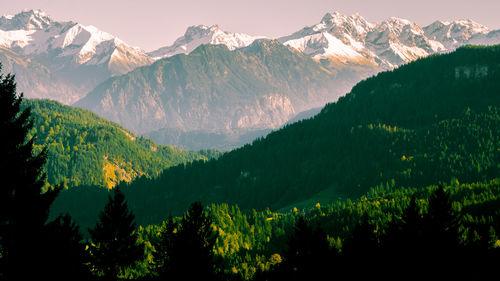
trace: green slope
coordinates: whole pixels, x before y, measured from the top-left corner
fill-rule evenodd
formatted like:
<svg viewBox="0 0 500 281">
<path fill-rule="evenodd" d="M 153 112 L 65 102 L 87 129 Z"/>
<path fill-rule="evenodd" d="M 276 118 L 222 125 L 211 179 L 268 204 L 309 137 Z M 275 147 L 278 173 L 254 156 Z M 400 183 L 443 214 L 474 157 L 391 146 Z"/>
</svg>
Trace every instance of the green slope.
<svg viewBox="0 0 500 281">
<path fill-rule="evenodd" d="M 241 148 L 225 154 L 216 160 L 195 162 L 167 169 L 157 178 L 136 180 L 125 187 L 129 202 L 142 224 L 155 223 L 164 219 L 169 213 L 178 214 L 184 211 L 192 201 L 200 200 L 205 203 L 221 203 L 238 204 L 242 210 L 270 208 L 276 210 L 300 204 L 307 205 L 315 202 L 326 203 L 348 198 L 355 198 L 366 193 L 372 186 L 386 186 L 398 188 L 406 186 L 421 187 L 443 182 L 447 183 L 454 178 L 462 182 L 486 181 L 500 176 L 500 50 L 500 46 L 488 47 L 464 47 L 450 54 L 429 57 L 361 82 L 345 97 L 327 106 L 314 118 L 295 123 Z M 66 199 L 72 201 L 69 193 Z"/>
<path fill-rule="evenodd" d="M 207 159 L 200 154 L 163 145 L 158 145 L 151 140 L 137 136 L 118 125 L 103 118 L 87 110 L 66 106 L 54 101 L 46 100 L 35 100 L 25 99 L 24 106 L 31 108 L 35 124 L 32 134 L 36 135 L 35 146 L 39 151 L 45 144 L 50 152 L 46 166 L 49 183 L 54 184 L 62 183 L 67 186 L 92 185 L 107 187 L 112 187 L 121 181 L 130 181 L 138 176 L 153 177 L 165 168 L 194 160 Z"/>
</svg>

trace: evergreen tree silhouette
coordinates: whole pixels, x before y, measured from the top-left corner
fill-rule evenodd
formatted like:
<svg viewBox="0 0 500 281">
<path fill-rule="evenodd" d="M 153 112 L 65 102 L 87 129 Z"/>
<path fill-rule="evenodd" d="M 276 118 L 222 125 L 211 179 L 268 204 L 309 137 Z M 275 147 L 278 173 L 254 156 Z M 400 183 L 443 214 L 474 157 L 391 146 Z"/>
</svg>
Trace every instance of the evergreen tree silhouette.
<svg viewBox="0 0 500 281">
<path fill-rule="evenodd" d="M 178 226 L 174 221 L 173 216 L 169 216 L 164 228 L 160 234 L 158 243 L 155 246 L 154 259 L 155 263 L 154 267 L 157 274 L 161 279 L 167 279 L 167 273 L 172 271 L 172 268 L 170 268 L 170 252 L 174 245 L 176 230 Z"/>
<path fill-rule="evenodd" d="M 170 251 L 166 253 L 168 257 L 166 260 L 165 268 L 163 277 L 172 280 L 217 280 L 220 278 L 218 270 L 219 261 L 214 255 L 213 248 L 217 237 L 216 233 L 212 228 L 212 219 L 210 215 L 205 212 L 200 202 L 196 202 L 191 204 L 190 208 L 183 217 L 175 235 L 174 234 L 172 243 L 169 242 L 170 247 Z"/>
<path fill-rule="evenodd" d="M 79 231 L 79 227 L 74 223 L 69 215 L 66 215 L 58 217 L 47 225 L 47 232 L 45 241 L 47 250 L 47 262 L 51 263 L 56 269 L 52 271 L 49 277 L 52 280 L 89 280 L 90 274 L 88 266 L 89 258 L 85 243 L 82 242 L 83 238 Z"/>
<path fill-rule="evenodd" d="M 27 279 L 31 276 L 41 276 L 49 270 L 41 266 L 45 254 L 42 248 L 43 242 L 43 236 L 50 206 L 59 192 L 60 188 L 44 190 L 46 175 L 43 169 L 47 155 L 47 148 L 38 153 L 34 153 L 34 137 L 30 137 L 30 132 L 33 127 L 30 108 L 21 109 L 23 94 L 17 94 L 14 75 L 9 74 L 5 76 L 0 73 L 0 131 L 3 135 L 0 139 L 0 177 L 2 181 L 0 188 L 0 249 L 1 253 L 0 266 L 0 276 L 8 280 L 13 278 L 22 279 Z"/>
<path fill-rule="evenodd" d="M 423 220 L 418 206 L 416 203 L 416 199 L 414 194 L 410 200 L 409 205 L 403 213 L 400 220 L 394 219 L 389 225 L 385 235 L 381 242 L 385 252 L 389 255 L 396 255 L 399 259 L 404 256 L 404 258 L 415 257 L 421 249 Z"/>
<path fill-rule="evenodd" d="M 452 210 L 452 202 L 442 186 L 439 186 L 434 192 L 429 200 L 429 205 L 427 214 L 424 217 L 424 238 L 428 246 L 435 251 L 436 254 L 448 255 L 456 249 L 458 248 L 458 229 L 459 223 L 457 214 Z"/>
<path fill-rule="evenodd" d="M 380 260 L 377 258 L 380 250 L 378 239 L 376 233 L 376 226 L 370 222 L 368 214 L 364 213 L 361 219 L 354 229 L 350 237 L 345 240 L 342 249 L 342 264 L 341 266 L 343 271 L 349 271 L 358 269 L 357 274 L 367 274 L 368 277 L 372 269 L 378 266 Z M 360 272 L 359 268 L 364 268 Z"/>
<path fill-rule="evenodd" d="M 326 235 L 319 226 L 315 229 L 308 225 L 304 218 L 301 216 L 296 223 L 294 229 L 294 234 L 288 239 L 288 248 L 284 254 L 284 261 L 279 270 L 280 277 L 279 279 L 283 278 L 287 280 L 316 280 L 325 275 L 329 269 L 328 264 L 334 264 Z"/>
<path fill-rule="evenodd" d="M 369 221 L 369 217 L 367 213 L 364 213 L 361 219 L 354 229 L 351 236 L 346 240 L 342 249 L 345 256 L 371 256 L 375 253 L 378 248 L 378 242 L 375 231 L 376 231 L 376 226 Z"/>
<path fill-rule="evenodd" d="M 459 236 L 459 222 L 458 215 L 452 210 L 452 201 L 441 185 L 433 193 L 429 199 L 428 212 L 423 217 L 422 244 L 422 249 L 426 252 L 422 253 L 429 264 L 429 271 L 433 271 L 439 276 L 449 276 L 456 267 L 459 260 L 460 253 Z"/>
<path fill-rule="evenodd" d="M 93 264 L 98 272 L 107 280 L 112 280 L 116 279 L 123 269 L 133 265 L 144 257 L 144 245 L 137 242 L 137 234 L 133 231 L 137 228 L 134 221 L 135 217 L 129 210 L 123 194 L 118 187 L 113 190 L 113 195 L 109 195 L 109 200 L 100 214 L 99 219 L 94 228 L 89 230 L 92 242 L 91 252 Z"/>
<path fill-rule="evenodd" d="M 420 214 L 420 210 L 417 204 L 415 194 L 410 200 L 409 205 L 403 213 L 400 220 L 394 219 L 389 225 L 385 235 L 381 237 L 381 257 L 384 262 L 392 264 L 394 273 L 409 273 L 416 274 L 415 270 L 422 267 L 426 257 L 429 253 L 425 249 L 427 246 L 423 240 L 423 219 Z"/>
</svg>

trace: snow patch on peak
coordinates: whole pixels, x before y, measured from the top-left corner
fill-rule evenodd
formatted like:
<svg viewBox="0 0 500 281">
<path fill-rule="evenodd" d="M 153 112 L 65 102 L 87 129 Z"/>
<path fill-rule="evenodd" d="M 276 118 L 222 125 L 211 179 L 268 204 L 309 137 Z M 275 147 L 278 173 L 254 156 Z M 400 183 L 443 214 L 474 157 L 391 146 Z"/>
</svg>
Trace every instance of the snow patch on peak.
<svg viewBox="0 0 500 281">
<path fill-rule="evenodd" d="M 485 44 L 500 43 L 500 31 L 494 34 L 486 27 L 471 20 L 457 20 L 452 22 L 436 21 L 424 28 L 409 20 L 396 17 L 391 17 L 381 22 L 371 24 L 358 14 L 347 16 L 339 12 L 326 13 L 319 23 L 313 26 L 306 27 L 290 35 L 277 39 L 282 43 L 310 55 L 315 59 L 332 58 L 336 61 L 345 61 L 355 63 L 360 61 L 359 56 L 363 56 L 368 61 L 373 62 L 383 69 L 391 68 L 400 64 L 409 62 L 424 56 L 434 53 L 449 51 L 469 42 L 476 42 Z"/>
<path fill-rule="evenodd" d="M 171 46 L 163 47 L 155 51 L 149 53 L 149 55 L 155 59 L 159 59 L 168 57 L 179 54 L 187 54 L 191 52 L 201 45 L 206 44 L 222 44 L 227 46 L 231 50 L 248 46 L 257 39 L 266 38 L 262 36 L 253 36 L 241 33 L 235 33 L 223 31 L 218 25 L 207 26 L 205 25 L 189 26 L 184 35 L 176 40 Z"/>
<path fill-rule="evenodd" d="M 486 34 L 492 31 L 487 27 L 468 19 L 462 19 L 460 20 L 456 20 L 452 22 L 447 22 L 437 21 L 423 28 L 425 34 L 429 39 L 441 42 L 445 48 L 450 49 L 454 49 L 462 45 L 467 44 L 468 40 L 477 35 Z"/>
<path fill-rule="evenodd" d="M 39 58 L 49 62 L 52 68 L 59 71 L 68 67 L 72 69 L 79 65 L 100 65 L 106 68 L 113 54 L 120 57 L 121 63 L 112 71 L 118 73 L 125 73 L 137 66 L 147 65 L 153 61 L 139 48 L 131 47 L 118 38 L 91 25 L 87 26 L 72 22 L 54 22 L 45 12 L 38 10 L 26 10 L 10 18 L 6 17 L 0 18 L 0 45 L 6 47 L 26 56 Z"/>
<path fill-rule="evenodd" d="M 39 30 L 44 29 L 50 26 L 54 21 L 44 12 L 40 10 L 24 10 L 20 13 L 15 15 L 4 16 L 0 17 L 0 29 L 5 31 L 14 30 L 21 30 L 19 29 L 28 30 Z"/>
</svg>

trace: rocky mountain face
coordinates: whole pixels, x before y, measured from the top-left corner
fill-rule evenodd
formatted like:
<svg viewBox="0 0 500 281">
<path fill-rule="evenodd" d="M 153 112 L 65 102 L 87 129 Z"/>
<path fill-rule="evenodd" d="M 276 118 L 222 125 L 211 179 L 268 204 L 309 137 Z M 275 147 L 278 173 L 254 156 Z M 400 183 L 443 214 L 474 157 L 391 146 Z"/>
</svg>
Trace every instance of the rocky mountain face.
<svg viewBox="0 0 500 281">
<path fill-rule="evenodd" d="M 113 78 L 100 85 L 75 105 L 89 109 L 136 132 L 143 133 L 163 128 L 180 129 L 188 131 L 229 132 L 236 130 L 259 130 L 279 127 L 298 112 L 323 105 L 329 101 L 335 100 L 347 90 L 360 77 L 344 76 L 333 73 L 314 61 L 309 56 L 293 50 L 274 40 L 257 40 L 250 46 L 232 51 L 223 45 L 202 45 L 188 55 L 181 55 L 159 60 L 150 66 L 139 68 L 123 76 Z"/>
<path fill-rule="evenodd" d="M 48 96 L 34 88 L 26 88 L 20 87 L 20 90 L 26 92 L 28 97 L 41 97 L 52 98 L 70 104 L 85 95 L 97 85 L 110 77 L 126 73 L 139 66 L 150 64 L 153 60 L 142 50 L 128 45 L 116 37 L 91 26 L 86 26 L 73 22 L 59 22 L 52 19 L 45 13 L 39 10 L 26 10 L 16 15 L 0 17 L 0 46 L 7 48 L 28 59 L 33 60 L 47 68 L 55 79 L 47 82 L 48 84 L 63 80 L 72 87 L 67 91 L 58 91 Z"/>
<path fill-rule="evenodd" d="M 15 73 L 19 79 L 16 79 L 17 87 L 19 91 L 24 93 L 24 96 L 34 98 L 49 98 L 55 100 L 59 100 L 62 102 L 69 103 L 79 98 L 79 93 L 72 84 L 68 83 L 63 79 L 57 75 L 55 75 L 50 69 L 36 61 L 16 53 L 9 49 L 0 46 L 0 61 L 2 64 L 2 73 Z"/>
</svg>

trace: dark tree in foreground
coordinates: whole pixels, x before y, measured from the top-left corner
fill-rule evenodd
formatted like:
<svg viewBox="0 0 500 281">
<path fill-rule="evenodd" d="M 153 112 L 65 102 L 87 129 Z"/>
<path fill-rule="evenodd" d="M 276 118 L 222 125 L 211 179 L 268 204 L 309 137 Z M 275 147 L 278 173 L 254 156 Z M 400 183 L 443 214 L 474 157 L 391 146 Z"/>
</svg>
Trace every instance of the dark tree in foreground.
<svg viewBox="0 0 500 281">
<path fill-rule="evenodd" d="M 112 195 L 109 196 L 109 200 L 100 214 L 99 219 L 94 228 L 89 230 L 92 242 L 91 252 L 93 264 L 97 272 L 103 275 L 104 279 L 111 280 L 116 279 L 123 269 L 131 266 L 144 257 L 144 245 L 137 242 L 137 234 L 135 233 L 136 225 L 134 221 L 135 217 L 129 210 L 124 195 L 119 188 L 115 188 Z"/>
<path fill-rule="evenodd" d="M 344 257 L 348 259 L 363 259 L 367 260 L 376 255 L 376 253 L 378 250 L 378 241 L 376 233 L 376 226 L 370 222 L 368 214 L 364 213 L 360 221 L 356 226 L 353 231 L 350 237 L 345 241 L 342 249 Z"/>
<path fill-rule="evenodd" d="M 51 269 L 44 267 L 44 257 L 45 251 L 42 247 L 45 228 L 50 206 L 58 194 L 59 189 L 44 190 L 46 175 L 43 169 L 48 151 L 44 148 L 39 154 L 34 153 L 34 137 L 30 138 L 30 132 L 33 127 L 33 122 L 29 108 L 22 110 L 21 105 L 24 96 L 16 93 L 16 85 L 14 76 L 9 74 L 4 76 L 0 73 L 0 131 L 2 135 L 0 139 L 0 177 L 1 181 L 0 188 L 0 249 L 1 253 L 0 264 L 0 276 L 11 281 L 14 275 L 18 280 L 31 275 L 42 276 Z"/>
<path fill-rule="evenodd" d="M 218 280 L 218 261 L 214 254 L 213 248 L 217 237 L 216 233 L 212 227 L 212 219 L 210 215 L 205 212 L 201 203 L 195 202 L 190 207 L 188 211 L 183 217 L 177 229 L 176 233 L 172 235 L 173 231 L 165 234 L 163 238 L 168 240 L 161 242 L 169 248 L 166 252 L 167 257 L 163 258 L 165 262 L 162 272 L 161 279 L 178 280 Z"/>
<path fill-rule="evenodd" d="M 333 256 L 328 243 L 326 235 L 319 226 L 315 229 L 307 224 L 304 218 L 300 217 L 295 225 L 293 234 L 288 241 L 288 247 L 284 254 L 284 261 L 278 271 L 281 275 L 279 279 L 284 278 L 287 280 L 317 280 L 326 274 L 330 269 L 328 265 L 333 265 Z"/>
<path fill-rule="evenodd" d="M 459 219 L 457 214 L 453 211 L 452 204 L 448 193 L 445 192 L 443 187 L 439 186 L 434 192 L 429 200 L 429 205 L 427 214 L 424 217 L 424 222 L 423 237 L 430 250 L 434 250 L 436 254 L 443 255 L 449 255 L 458 248 L 458 233 Z"/>
<path fill-rule="evenodd" d="M 403 213 L 401 219 L 393 218 L 393 221 L 390 223 L 385 236 L 382 238 L 381 245 L 384 251 L 389 257 L 396 257 L 402 260 L 416 259 L 420 256 L 424 246 L 425 246 L 422 239 L 423 223 L 423 219 L 420 213 L 419 207 L 417 205 L 415 195 L 410 200 L 409 205 Z"/>
<path fill-rule="evenodd" d="M 47 234 L 46 239 L 44 242 L 47 246 L 47 254 L 48 262 L 52 264 L 55 269 L 51 272 L 49 276 L 51 280 L 89 280 L 89 271 L 87 263 L 90 261 L 86 246 L 82 241 L 84 241 L 79 231 L 79 227 L 75 224 L 69 215 L 63 215 L 65 216 L 60 216 L 47 225 Z"/>
<path fill-rule="evenodd" d="M 166 274 L 172 271 L 172 268 L 170 266 L 170 257 L 169 255 L 174 246 L 175 232 L 178 226 L 174 221 L 172 216 L 170 216 L 165 225 L 162 231 L 159 236 L 159 240 L 155 247 L 154 257 L 155 263 L 155 270 L 158 275 L 161 279 L 167 279 Z"/>
<path fill-rule="evenodd" d="M 350 237 L 345 240 L 342 249 L 342 259 L 338 266 L 340 271 L 347 275 L 349 272 L 353 272 L 357 278 L 367 278 L 371 277 L 374 271 L 379 266 L 381 261 L 379 256 L 380 250 L 377 234 L 377 225 L 371 222 L 367 213 L 364 213 L 361 219 L 354 229 Z"/>
</svg>

